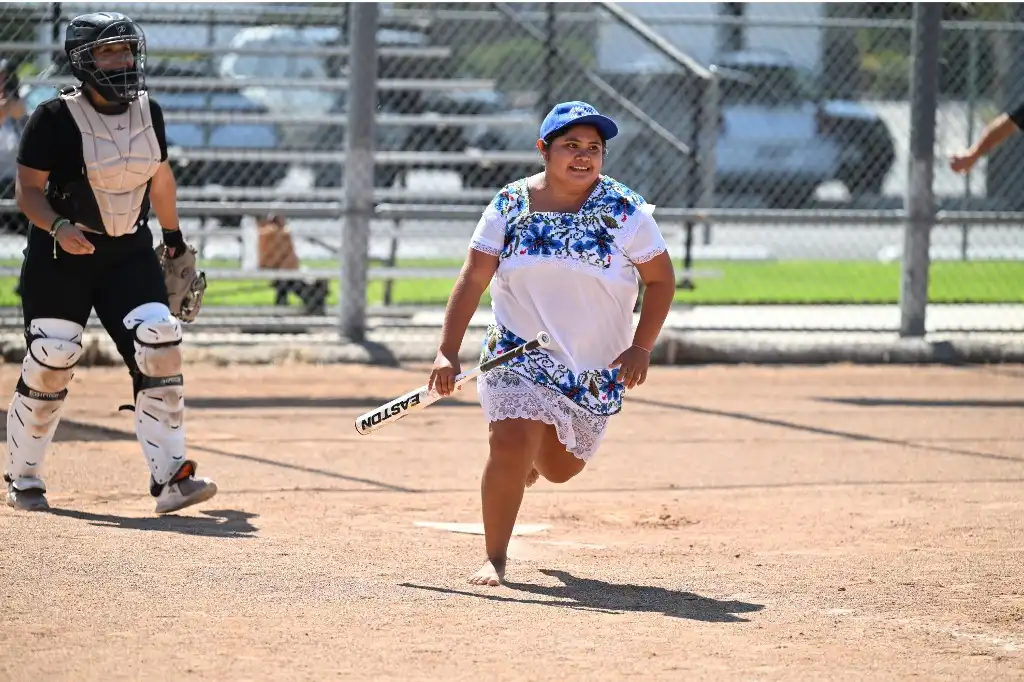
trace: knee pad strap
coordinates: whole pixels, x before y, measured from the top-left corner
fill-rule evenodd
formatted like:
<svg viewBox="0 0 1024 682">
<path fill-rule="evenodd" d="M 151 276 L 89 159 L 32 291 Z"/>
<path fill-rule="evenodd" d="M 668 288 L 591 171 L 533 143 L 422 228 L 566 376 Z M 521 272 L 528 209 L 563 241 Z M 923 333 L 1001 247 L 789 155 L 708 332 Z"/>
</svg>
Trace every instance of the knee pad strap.
<svg viewBox="0 0 1024 682">
<path fill-rule="evenodd" d="M 133 377 L 135 397 L 135 431 L 155 484 L 165 485 L 181 468 L 185 460 L 184 400 L 181 350 L 182 332 L 181 324 L 171 313 L 167 306 L 159 303 L 149 303 L 138 307 L 124 318 L 125 327 L 133 331 L 137 371 Z"/>
<path fill-rule="evenodd" d="M 7 475 L 13 479 L 41 479 L 46 452 L 56 430 L 75 366 L 80 359 L 83 351 L 81 344 L 84 328 L 77 323 L 53 318 L 39 318 L 31 321 L 26 332 L 27 346 L 15 392 L 8 411 L 7 427 L 8 460 L 6 468 Z"/>
</svg>

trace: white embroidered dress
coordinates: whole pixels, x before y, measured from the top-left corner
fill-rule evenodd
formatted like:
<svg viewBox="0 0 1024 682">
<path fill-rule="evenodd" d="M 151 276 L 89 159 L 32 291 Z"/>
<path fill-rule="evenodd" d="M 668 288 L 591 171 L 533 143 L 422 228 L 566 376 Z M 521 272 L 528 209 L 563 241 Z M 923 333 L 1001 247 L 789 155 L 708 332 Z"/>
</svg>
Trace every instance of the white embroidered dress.
<svg viewBox="0 0 1024 682">
<path fill-rule="evenodd" d="M 603 175 L 578 213 L 531 212 L 526 178 L 505 186 L 482 213 L 469 247 L 499 257 L 499 265 L 490 285 L 494 321 L 485 334 L 481 359 L 486 360 L 546 331 L 552 336 L 552 347 L 532 352 L 478 378 L 480 402 L 489 421 L 514 418 L 531 419 L 554 425 L 560 440 L 574 456 L 587 460 L 598 450 L 609 417 L 620 410 L 625 386 L 617 380 L 618 371 L 607 366 L 633 343 L 633 310 L 640 286 L 635 264 L 649 261 L 667 249 L 653 213 L 655 207 L 621 183 Z"/>
</svg>

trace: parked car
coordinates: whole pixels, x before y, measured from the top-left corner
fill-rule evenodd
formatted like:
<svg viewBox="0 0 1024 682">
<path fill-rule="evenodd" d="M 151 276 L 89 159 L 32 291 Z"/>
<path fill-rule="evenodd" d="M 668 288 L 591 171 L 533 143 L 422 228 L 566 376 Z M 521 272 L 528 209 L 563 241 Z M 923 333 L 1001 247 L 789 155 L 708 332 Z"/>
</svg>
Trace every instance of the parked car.
<svg viewBox="0 0 1024 682">
<path fill-rule="evenodd" d="M 826 180 L 840 180 L 853 196 L 881 193 L 885 179 L 895 163 L 895 142 L 884 121 L 879 115 L 856 101 L 824 99 L 820 94 L 821 89 L 813 76 L 785 55 L 777 52 L 748 52 L 726 54 L 716 63 L 726 68 L 752 76 L 756 85 L 738 96 L 765 104 L 789 102 L 792 113 L 796 114 L 795 104 L 799 103 L 801 126 L 805 134 L 810 129 L 809 120 L 813 116 L 816 135 L 830 137 L 840 149 L 839 163 Z M 730 84 L 726 87 L 731 94 L 743 87 Z M 781 121 L 773 115 L 770 122 L 773 129 Z"/>
<path fill-rule="evenodd" d="M 338 93 L 336 89 L 314 87 L 269 87 L 260 83 L 261 79 L 287 80 L 298 84 L 311 79 L 325 80 L 337 76 L 338 68 L 336 58 L 317 54 L 315 49 L 337 36 L 340 30 L 332 27 L 302 27 L 271 25 L 246 27 L 232 37 L 229 47 L 241 50 L 264 49 L 267 53 L 229 52 L 218 58 L 216 69 L 220 77 L 237 80 L 240 91 L 247 97 L 277 115 L 301 114 L 305 116 L 329 114 Z M 317 138 L 310 124 L 303 122 L 290 122 L 281 125 L 282 147 L 291 150 L 329 150 L 329 142 Z M 303 47 L 311 48 L 309 54 L 300 53 Z M 279 53 L 273 50 L 289 50 Z"/>
<path fill-rule="evenodd" d="M 377 114 L 424 116 L 425 122 L 417 125 L 377 123 L 375 147 L 378 151 L 423 152 L 425 158 L 416 163 L 377 161 L 373 180 L 376 187 L 391 187 L 409 169 L 455 170 L 462 178 L 464 186 L 497 187 L 540 165 L 491 161 L 484 158 L 465 163 L 429 158 L 429 152 L 517 151 L 530 154 L 540 121 L 533 112 L 512 108 L 499 92 L 490 90 L 434 92 L 413 88 L 377 90 Z M 218 67 L 222 76 L 240 79 L 245 92 L 278 113 L 332 116 L 335 122 L 319 124 L 304 123 L 286 126 L 287 146 L 292 149 L 339 150 L 344 149 L 348 91 L 297 87 L 273 89 L 257 85 L 260 77 L 291 78 L 343 78 L 348 68 L 343 59 L 322 55 L 315 48 L 342 44 L 342 33 L 335 28 L 311 27 L 267 26 L 244 29 L 235 36 L 231 45 L 238 48 L 310 47 L 310 54 L 226 54 Z M 453 60 L 440 56 L 425 58 L 393 52 L 379 55 L 377 76 L 382 79 L 455 78 Z M 417 29 L 380 27 L 376 37 L 380 48 L 432 48 L 428 34 Z M 441 122 L 444 115 L 522 114 L 523 125 L 452 125 Z M 316 187 L 340 187 L 343 171 L 341 163 L 310 161 Z"/>
<path fill-rule="evenodd" d="M 757 195 L 774 208 L 799 208 L 811 204 L 818 187 L 834 178 L 840 166 L 841 149 L 836 140 L 821 128 L 821 105 L 804 89 L 791 68 L 777 68 L 777 57 L 746 52 L 725 54 L 709 65 L 719 78 L 719 99 L 715 152 L 715 199 L 721 206 L 743 196 Z M 698 161 L 706 155 L 698 147 L 696 159 L 658 135 L 632 115 L 625 114 L 612 99 L 595 92 L 598 104 L 619 115 L 620 135 L 610 143 L 608 170 L 641 192 L 651 202 L 667 206 L 692 206 L 699 199 L 704 173 Z M 693 149 L 698 130 L 697 119 L 703 120 L 703 87 L 690 72 L 652 67 L 643 71 L 603 72 L 599 75 L 621 96 L 626 98 L 678 140 Z"/>
<path fill-rule="evenodd" d="M 499 92 L 492 90 L 452 92 L 404 92 L 400 98 L 384 92 L 379 99 L 378 114 L 421 115 L 427 120 L 421 125 L 386 125 L 378 123 L 376 127 L 376 149 L 382 151 L 422 152 L 425 157 L 415 163 L 378 161 L 375 167 L 375 187 L 390 187 L 408 171 L 430 169 L 455 171 L 465 187 L 496 188 L 517 178 L 540 169 L 540 156 L 532 153 L 540 121 L 533 111 L 511 108 Z M 444 124 L 443 116 L 497 115 L 520 117 L 523 124 L 485 125 Z M 335 187 L 341 184 L 342 170 L 340 164 L 314 164 L 316 184 L 321 187 Z M 344 144 L 345 125 L 338 123 L 321 127 L 316 134 L 318 139 L 336 141 L 340 145 Z M 467 152 L 470 159 L 460 162 L 429 157 L 429 152 Z M 487 152 L 518 151 L 520 159 L 497 161 L 486 156 Z M 343 117 L 345 110 L 345 98 L 340 96 L 334 113 Z M 532 162 L 522 160 L 532 154 L 537 158 Z"/>
<path fill-rule="evenodd" d="M 773 207 L 795 208 L 807 205 L 812 200 L 818 186 L 836 177 L 841 164 L 842 149 L 837 139 L 824 128 L 823 105 L 807 87 L 798 67 L 784 55 L 769 52 L 744 51 L 722 54 L 713 65 L 722 75 L 720 83 L 720 102 L 721 124 L 716 151 L 717 176 L 715 193 L 752 192 L 763 195 Z"/>
<path fill-rule="evenodd" d="M 835 137 L 843 150 L 836 178 L 844 184 L 852 196 L 877 195 L 882 193 L 886 177 L 893 168 L 896 158 L 895 141 L 883 118 L 857 101 L 829 100 L 823 103 L 823 117 L 824 129 Z"/>
<path fill-rule="evenodd" d="M 542 166 L 541 158 L 534 148 L 539 132 L 541 118 L 535 110 L 516 106 L 498 90 L 476 90 L 458 92 L 430 93 L 425 98 L 425 109 L 441 116 L 447 115 L 506 116 L 514 117 L 521 122 L 498 125 L 476 125 L 450 127 L 454 133 L 449 148 L 455 150 L 480 153 L 480 158 L 454 166 L 462 178 L 465 187 L 498 188 L 521 177 L 538 172 Z M 520 160 L 496 161 L 482 156 L 489 152 L 514 152 L 533 159 L 529 161 Z"/>
</svg>

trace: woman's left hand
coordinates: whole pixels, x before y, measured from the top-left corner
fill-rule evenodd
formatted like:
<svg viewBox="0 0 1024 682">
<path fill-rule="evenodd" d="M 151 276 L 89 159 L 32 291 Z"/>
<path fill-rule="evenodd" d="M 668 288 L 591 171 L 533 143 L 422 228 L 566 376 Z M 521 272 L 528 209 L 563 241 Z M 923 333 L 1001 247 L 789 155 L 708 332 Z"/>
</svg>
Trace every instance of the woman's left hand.
<svg viewBox="0 0 1024 682">
<path fill-rule="evenodd" d="M 650 363 L 650 352 L 638 346 L 633 345 L 618 356 L 608 367 L 612 368 L 619 367 L 617 380 L 628 389 L 643 384 L 646 378 Z"/>
</svg>

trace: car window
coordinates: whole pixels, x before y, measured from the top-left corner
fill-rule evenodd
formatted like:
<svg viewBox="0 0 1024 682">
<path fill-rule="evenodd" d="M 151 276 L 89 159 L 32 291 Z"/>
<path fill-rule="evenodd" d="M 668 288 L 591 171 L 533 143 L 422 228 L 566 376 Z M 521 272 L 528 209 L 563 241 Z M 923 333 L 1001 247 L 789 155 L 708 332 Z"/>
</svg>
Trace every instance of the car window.
<svg viewBox="0 0 1024 682">
<path fill-rule="evenodd" d="M 807 78 L 794 69 L 768 66 L 745 66 L 736 69 L 752 77 L 753 82 L 749 84 L 730 79 L 723 79 L 721 86 L 723 104 L 742 105 L 783 106 L 798 104 L 815 99 L 813 90 Z"/>
<path fill-rule="evenodd" d="M 313 88 L 269 88 L 258 85 L 259 78 L 288 79 L 300 81 L 311 79 L 325 79 L 330 76 L 327 59 L 319 55 L 285 54 L 242 54 L 229 52 L 220 59 L 219 70 L 223 77 L 237 79 L 250 95 L 269 109 L 307 113 L 323 113 L 329 111 L 334 103 L 336 91 Z M 336 31 L 324 32 L 309 28 L 305 29 L 267 26 L 251 28 L 242 32 L 231 41 L 234 47 L 256 47 L 272 50 L 276 47 L 293 49 L 305 46 L 313 48 L 330 39 Z M 255 82 L 250 87 L 245 81 Z"/>
<path fill-rule="evenodd" d="M 224 59 L 222 71 L 226 74 L 239 79 L 279 78 L 328 78 L 325 60 L 319 56 L 306 56 L 287 54 L 281 55 L 228 54 Z M 270 43 L 258 47 L 273 48 Z M 293 44 L 286 47 L 295 47 Z"/>
</svg>

